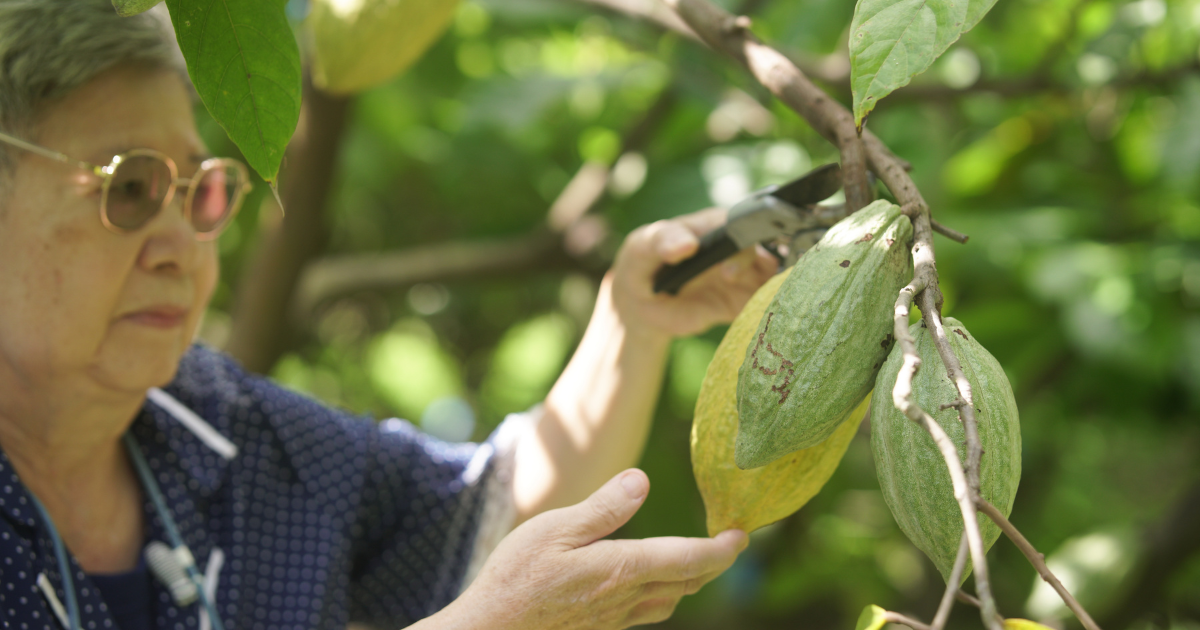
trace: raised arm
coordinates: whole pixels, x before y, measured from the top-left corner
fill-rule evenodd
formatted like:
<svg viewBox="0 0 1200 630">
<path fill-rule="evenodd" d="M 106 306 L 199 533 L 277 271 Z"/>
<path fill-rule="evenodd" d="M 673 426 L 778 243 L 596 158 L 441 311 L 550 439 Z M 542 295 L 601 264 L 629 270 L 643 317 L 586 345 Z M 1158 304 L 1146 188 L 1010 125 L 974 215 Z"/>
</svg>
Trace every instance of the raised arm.
<svg viewBox="0 0 1200 630">
<path fill-rule="evenodd" d="M 777 263 L 765 250 L 746 250 L 697 277 L 674 296 L 652 293 L 652 276 L 662 264 L 678 262 L 690 256 L 698 247 L 698 237 L 724 222 L 725 210 L 713 209 L 647 225 L 630 234 L 618 253 L 613 267 L 603 280 L 592 319 L 577 350 L 546 399 L 537 431 L 517 447 L 513 489 L 518 523 L 544 511 L 577 503 L 590 495 L 616 473 L 637 463 L 644 447 L 661 384 L 669 343 L 673 337 L 701 332 L 716 324 L 731 321 L 756 289 L 774 273 Z"/>
</svg>

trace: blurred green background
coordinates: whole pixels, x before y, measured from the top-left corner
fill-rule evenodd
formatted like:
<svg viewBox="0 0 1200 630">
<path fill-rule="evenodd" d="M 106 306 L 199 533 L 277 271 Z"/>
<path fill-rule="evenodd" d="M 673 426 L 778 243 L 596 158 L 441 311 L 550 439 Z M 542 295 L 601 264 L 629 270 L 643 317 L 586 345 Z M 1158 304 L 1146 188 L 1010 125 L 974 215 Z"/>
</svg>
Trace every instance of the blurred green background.
<svg viewBox="0 0 1200 630">
<path fill-rule="evenodd" d="M 600 277 L 624 234 L 643 223 L 737 200 L 760 185 L 781 182 L 837 157 L 835 149 L 729 62 L 687 39 L 603 8 L 564 0 L 469 0 L 460 5 L 450 29 L 409 73 L 348 100 L 307 92 L 300 133 L 281 175 L 288 216 L 283 221 L 264 185 L 220 243 L 224 273 L 202 336 L 283 383 L 359 413 L 406 417 L 450 439 L 483 438 L 509 413 L 525 410 L 543 397 L 582 334 Z M 925 74 L 881 103 L 867 125 L 908 162 L 938 221 L 971 235 L 968 245 L 936 240 L 946 313 L 960 319 L 1007 369 L 1021 412 L 1025 473 L 1011 518 L 1106 629 L 1200 627 L 1200 0 L 1004 0 Z M 753 545 L 729 573 L 682 603 L 667 628 L 851 628 L 862 606 L 873 603 L 929 620 L 943 588 L 935 569 L 898 531 L 878 491 L 865 424 L 827 488 L 795 516 L 755 534 Z M 653 432 L 642 463 L 654 486 L 647 503 L 621 536 L 704 535 L 703 506 L 691 475 L 688 440 L 692 411 L 704 371 L 724 330 L 676 341 Z M 752 16 L 756 33 L 794 58 L 836 98 L 849 101 L 846 33 L 854 7 L 849 0 L 749 0 L 725 6 Z M 989 555 L 1001 612 L 1069 627 L 1074 624 L 1014 546 L 1001 539 Z M 546 227 L 549 207 L 586 162 L 601 166 L 603 192 L 589 213 L 558 232 Z M 249 300 L 266 286 L 282 293 L 274 325 L 255 328 Z M 289 178 L 306 179 L 304 167 L 333 174 L 328 186 L 288 194 Z M 400 272 L 364 280 L 356 267 L 396 255 Z M 236 152 L 202 111 L 200 125 L 214 151 Z M 978 611 L 959 605 L 950 627 L 979 627 Z M 308 239 L 286 237 L 290 223 L 308 230 Z M 288 6 L 297 22 L 305 15 L 303 1 Z"/>
</svg>

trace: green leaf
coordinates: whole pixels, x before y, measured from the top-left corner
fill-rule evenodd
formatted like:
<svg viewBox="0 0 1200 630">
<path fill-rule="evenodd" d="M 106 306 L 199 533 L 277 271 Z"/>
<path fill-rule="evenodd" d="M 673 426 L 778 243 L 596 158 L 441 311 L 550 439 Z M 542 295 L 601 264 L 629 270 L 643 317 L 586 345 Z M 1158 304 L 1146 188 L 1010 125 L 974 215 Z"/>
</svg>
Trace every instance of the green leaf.
<svg viewBox="0 0 1200 630">
<path fill-rule="evenodd" d="M 152 8 L 164 0 L 112 0 L 112 3 L 118 14 L 123 17 L 128 17 L 139 14 Z"/>
<path fill-rule="evenodd" d="M 887 611 L 876 605 L 868 605 L 863 610 L 857 622 L 855 630 L 880 630 L 887 622 L 885 615 Z"/>
<path fill-rule="evenodd" d="M 275 0 L 166 0 L 188 71 L 199 95 L 212 116 L 241 150 L 248 163 L 267 181 L 275 180 L 287 144 L 294 131 L 299 117 L 301 88 L 301 67 L 298 47 L 286 17 L 283 3 Z"/>
<path fill-rule="evenodd" d="M 862 122 L 880 100 L 924 71 L 964 33 L 976 24 L 995 4 L 995 0 L 859 0 L 851 26 L 850 45 L 851 77 L 855 123 L 861 130 Z"/>
</svg>

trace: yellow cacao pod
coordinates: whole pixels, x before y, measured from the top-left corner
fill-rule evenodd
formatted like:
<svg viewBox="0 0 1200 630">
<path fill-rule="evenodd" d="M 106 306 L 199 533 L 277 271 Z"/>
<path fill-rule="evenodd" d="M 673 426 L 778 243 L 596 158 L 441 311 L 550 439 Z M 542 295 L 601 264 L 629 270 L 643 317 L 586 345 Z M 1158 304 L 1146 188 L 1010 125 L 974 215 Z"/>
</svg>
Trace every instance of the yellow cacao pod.
<svg viewBox="0 0 1200 630">
<path fill-rule="evenodd" d="M 874 387 L 877 394 L 871 408 L 871 443 L 882 494 L 903 533 L 934 562 L 944 579 L 948 579 L 956 557 L 963 529 L 963 520 L 945 460 L 928 432 L 896 409 L 891 394 L 903 361 L 903 353 L 896 347 L 881 370 Z M 979 434 L 984 451 L 980 473 L 980 494 L 1007 516 L 1011 511 L 1021 473 L 1021 440 L 1017 406 L 1007 376 L 998 362 L 955 318 L 944 318 L 942 323 L 971 388 Z M 928 331 L 921 322 L 910 327 L 922 364 L 913 381 L 913 400 L 940 424 L 957 448 L 960 459 L 966 463 L 965 431 L 955 408 L 939 409 L 940 405 L 952 403 L 959 397 Z M 980 514 L 979 522 L 985 548 L 990 547 L 1000 535 L 999 527 Z M 962 579 L 970 573 L 970 559 Z"/>
<path fill-rule="evenodd" d="M 853 214 L 830 229 L 822 239 L 799 259 L 793 272 L 779 290 L 759 322 L 754 341 L 748 346 L 739 373 L 737 392 L 739 425 L 734 461 L 745 470 L 765 464 L 795 450 L 814 446 L 826 440 L 873 387 L 876 375 L 893 343 L 892 307 L 899 291 L 912 279 L 910 245 L 913 227 L 897 206 L 882 199 Z"/>
<path fill-rule="evenodd" d="M 710 536 L 734 527 L 749 532 L 784 518 L 801 508 L 824 486 L 840 462 L 866 411 L 869 397 L 850 414 L 829 439 L 814 447 L 797 451 L 768 465 L 750 470 L 742 470 L 734 463 L 734 447 L 738 426 L 736 397 L 737 371 L 756 330 L 757 322 L 791 269 L 773 278 L 758 290 L 729 328 L 708 367 L 697 402 L 691 437 L 691 451 L 694 474 L 706 507 L 707 527 Z"/>
<path fill-rule="evenodd" d="M 457 0 L 313 0 L 307 22 L 312 36 L 313 52 L 312 80 L 317 87 L 334 94 L 348 94 L 358 92 L 382 83 L 396 76 L 413 64 L 449 25 L 458 4 Z"/>
</svg>

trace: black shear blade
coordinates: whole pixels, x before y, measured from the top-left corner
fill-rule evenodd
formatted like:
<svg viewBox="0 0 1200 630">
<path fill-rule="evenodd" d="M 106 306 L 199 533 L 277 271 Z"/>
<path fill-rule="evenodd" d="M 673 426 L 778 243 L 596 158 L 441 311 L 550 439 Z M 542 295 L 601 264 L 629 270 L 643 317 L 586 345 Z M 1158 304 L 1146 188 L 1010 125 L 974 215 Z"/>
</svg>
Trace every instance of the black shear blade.
<svg viewBox="0 0 1200 630">
<path fill-rule="evenodd" d="M 839 163 L 831 163 L 816 168 L 800 178 L 781 186 L 771 193 L 772 196 L 799 208 L 821 201 L 831 196 L 841 188 L 842 182 L 841 169 Z"/>
</svg>

